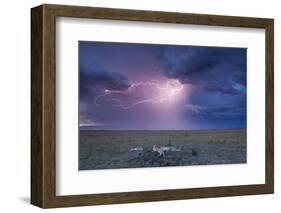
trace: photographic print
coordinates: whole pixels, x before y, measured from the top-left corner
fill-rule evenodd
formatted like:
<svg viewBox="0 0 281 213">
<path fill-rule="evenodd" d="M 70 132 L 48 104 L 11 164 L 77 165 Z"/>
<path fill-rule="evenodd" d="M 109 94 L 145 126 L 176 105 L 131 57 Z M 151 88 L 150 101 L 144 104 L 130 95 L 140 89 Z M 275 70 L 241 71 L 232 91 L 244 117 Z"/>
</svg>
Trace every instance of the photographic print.
<svg viewBox="0 0 281 213">
<path fill-rule="evenodd" d="M 246 163 L 246 141 L 247 115 L 246 111 L 247 93 L 247 48 L 242 48 L 155 44 L 119 43 L 113 42 L 79 41 L 78 49 L 79 53 L 79 170 L 135 168 L 227 164 L 235 164 Z"/>
<path fill-rule="evenodd" d="M 274 19 L 158 11 L 132 10 L 121 8 L 108 8 L 42 4 L 31 9 L 31 183 L 31 204 L 43 208 L 50 208 L 129 203 L 266 194 L 274 194 Z"/>
</svg>

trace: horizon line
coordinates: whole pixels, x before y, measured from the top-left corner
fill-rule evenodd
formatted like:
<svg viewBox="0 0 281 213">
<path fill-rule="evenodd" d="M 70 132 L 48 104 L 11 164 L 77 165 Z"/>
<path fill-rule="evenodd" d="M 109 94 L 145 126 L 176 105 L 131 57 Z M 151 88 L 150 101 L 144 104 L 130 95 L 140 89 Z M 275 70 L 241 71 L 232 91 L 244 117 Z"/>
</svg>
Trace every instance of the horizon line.
<svg viewBox="0 0 281 213">
<path fill-rule="evenodd" d="M 86 129 L 82 130 L 80 125 L 79 130 L 84 131 L 196 131 L 205 130 L 203 131 L 212 130 L 232 130 L 247 129 L 247 127 L 242 127 L 224 128 L 212 128 L 194 129 Z M 92 127 L 90 126 L 82 126 L 82 128 L 85 127 Z M 93 127 L 95 127 L 94 125 Z"/>
</svg>

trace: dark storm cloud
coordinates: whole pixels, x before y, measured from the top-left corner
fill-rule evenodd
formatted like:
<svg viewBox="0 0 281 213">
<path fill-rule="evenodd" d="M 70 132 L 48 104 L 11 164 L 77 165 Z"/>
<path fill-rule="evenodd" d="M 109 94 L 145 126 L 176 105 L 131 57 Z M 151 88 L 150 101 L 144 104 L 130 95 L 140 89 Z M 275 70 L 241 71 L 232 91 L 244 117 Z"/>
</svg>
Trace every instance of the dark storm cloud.
<svg viewBox="0 0 281 213">
<path fill-rule="evenodd" d="M 164 124 L 174 129 L 177 122 L 181 129 L 228 128 L 246 128 L 246 97 L 247 93 L 246 76 L 246 48 L 201 47 L 196 46 L 137 44 L 104 42 L 88 42 L 80 41 L 79 46 L 80 107 L 81 124 L 87 123 L 116 126 L 120 128 L 152 129 L 163 128 Z M 158 92 L 147 86 L 132 89 L 129 85 L 141 82 L 154 81 L 164 83 L 171 79 L 177 79 L 188 88 L 186 95 L 177 97 L 182 101 L 165 103 L 151 104 L 144 102 L 131 108 L 121 107 L 121 101 L 123 106 L 130 106 L 143 100 L 152 100 Z M 104 96 L 106 89 L 114 92 Z M 171 122 L 174 118 L 178 120 Z"/>
<path fill-rule="evenodd" d="M 140 75 L 152 75 L 154 71 L 158 69 L 159 62 L 155 56 L 163 47 L 160 45 L 155 45 L 135 44 L 131 43 L 103 42 L 99 42 L 79 41 L 79 63 L 88 68 L 92 67 L 96 70 L 98 69 L 111 71 L 119 73 L 128 77 L 132 80 L 131 77 L 139 80 Z"/>
<path fill-rule="evenodd" d="M 192 116 L 194 117 L 203 118 L 206 120 L 210 119 L 212 120 L 216 119 L 217 120 L 233 119 L 242 118 L 246 116 L 245 109 L 245 107 L 241 106 L 227 106 L 229 105 L 222 106 L 218 106 L 208 107 L 197 105 L 188 104 L 186 105 L 187 113 L 194 115 Z"/>
<path fill-rule="evenodd" d="M 130 86 L 128 78 L 126 76 L 119 73 L 107 70 L 97 68 L 93 62 L 90 66 L 84 66 L 80 65 L 79 70 L 79 85 L 80 89 L 79 96 L 80 102 L 79 106 L 80 116 L 80 122 L 85 123 L 91 122 L 91 124 L 96 123 L 109 123 L 116 120 L 120 120 L 122 115 L 120 113 L 116 113 L 116 109 L 113 105 L 97 106 L 95 103 L 96 98 L 104 93 L 105 90 L 116 91 L 123 91 L 127 90 Z"/>
<path fill-rule="evenodd" d="M 244 93 L 243 87 L 246 86 L 246 48 L 227 48 L 195 47 L 184 47 L 180 46 L 176 47 L 174 46 L 165 48 L 159 55 L 163 66 L 163 73 L 170 78 L 174 78 L 178 79 L 183 83 L 196 85 L 196 86 L 208 91 L 219 92 L 223 93 L 236 94 Z"/>
<path fill-rule="evenodd" d="M 191 80 L 196 76 L 210 70 L 221 61 L 222 52 L 217 50 L 209 50 L 205 48 L 201 48 L 187 47 L 184 52 L 173 50 L 173 48 L 167 48 L 164 53 L 164 57 L 166 62 L 167 69 L 165 69 L 165 74 L 170 77 L 175 78 L 180 78 L 183 82 Z"/>
<path fill-rule="evenodd" d="M 246 93 L 246 89 L 245 86 L 242 85 L 232 81 L 218 82 L 213 82 L 209 81 L 203 88 L 204 89 L 211 92 L 220 92 L 222 93 L 235 95 L 244 94 Z"/>
<path fill-rule="evenodd" d="M 94 88 L 95 89 L 99 89 L 106 90 L 104 89 L 111 90 L 119 90 L 117 91 L 127 90 L 130 86 L 129 81 L 127 77 L 119 73 L 114 72 L 105 70 L 96 70 L 92 68 L 87 68 L 80 66 L 80 83 L 81 81 L 80 88 L 80 94 L 82 95 L 87 92 Z"/>
<path fill-rule="evenodd" d="M 244 93 L 239 94 L 221 93 L 215 93 L 211 91 L 197 90 L 192 93 L 186 106 L 186 116 L 194 121 L 202 123 L 209 124 L 209 126 L 213 126 L 217 124 L 223 123 L 221 127 L 233 127 L 237 128 L 238 127 L 242 128 L 246 127 L 246 94 Z"/>
<path fill-rule="evenodd" d="M 86 76 L 91 84 L 96 85 L 100 85 L 109 90 L 126 90 L 130 86 L 129 83 L 128 78 L 118 73 L 102 70 L 94 72 L 93 71 L 90 75 L 86 75 Z"/>
</svg>

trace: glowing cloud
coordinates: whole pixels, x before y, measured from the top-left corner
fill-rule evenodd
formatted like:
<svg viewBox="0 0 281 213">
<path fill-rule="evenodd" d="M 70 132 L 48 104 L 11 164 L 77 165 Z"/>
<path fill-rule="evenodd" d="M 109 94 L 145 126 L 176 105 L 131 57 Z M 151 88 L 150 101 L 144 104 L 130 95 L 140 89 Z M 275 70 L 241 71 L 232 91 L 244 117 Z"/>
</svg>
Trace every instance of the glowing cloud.
<svg viewBox="0 0 281 213">
<path fill-rule="evenodd" d="M 100 106 L 105 105 L 102 99 L 107 98 L 107 104 L 111 104 L 126 110 L 130 109 L 142 104 L 162 104 L 167 102 L 171 102 L 181 95 L 181 91 L 184 89 L 184 85 L 182 85 L 179 81 L 174 79 L 171 79 L 163 83 L 155 81 L 151 81 L 141 82 L 132 83 L 128 89 L 124 91 L 110 90 L 105 90 L 104 93 L 95 98 L 94 102 L 96 106 Z M 126 101 L 122 99 L 127 95 L 131 95 L 135 93 L 135 92 L 141 90 L 142 96 L 140 99 L 135 101 L 131 103 L 125 103 Z M 136 96 L 140 97 L 139 95 Z"/>
</svg>

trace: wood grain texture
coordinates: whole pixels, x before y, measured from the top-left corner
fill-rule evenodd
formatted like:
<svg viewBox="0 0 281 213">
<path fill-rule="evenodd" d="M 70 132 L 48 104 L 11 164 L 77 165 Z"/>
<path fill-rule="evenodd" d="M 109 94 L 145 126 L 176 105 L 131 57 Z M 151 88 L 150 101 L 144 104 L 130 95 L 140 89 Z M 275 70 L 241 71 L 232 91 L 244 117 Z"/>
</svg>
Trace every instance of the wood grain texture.
<svg viewBox="0 0 281 213">
<path fill-rule="evenodd" d="M 43 48 L 43 32 L 42 28 L 43 10 L 42 6 L 33 9 L 31 19 L 31 202 L 35 205 L 42 206 L 43 202 L 43 189 L 42 185 L 43 175 L 42 160 L 43 153 L 42 126 L 42 88 L 42 70 L 43 56 L 42 52 Z"/>
<path fill-rule="evenodd" d="M 274 193 L 274 21 L 272 20 L 266 27 L 266 64 L 266 117 L 265 115 L 266 121 L 266 139 L 265 137 L 266 145 L 266 151 L 265 149 L 266 157 L 266 184 L 270 192 Z"/>
<path fill-rule="evenodd" d="M 118 9 L 84 7 L 57 5 L 42 5 L 31 10 L 31 97 L 31 199 L 31 203 L 37 206 L 44 208 L 89 205 L 156 201 L 214 197 L 223 196 L 231 196 L 273 193 L 274 189 L 274 98 L 274 86 L 273 88 L 274 76 L 273 71 L 274 63 L 273 59 L 274 53 L 273 19 L 209 15 L 161 12 Z M 63 17 L 88 18 L 134 21 L 140 21 L 166 23 L 189 24 L 216 26 L 223 26 L 257 28 L 264 28 L 266 32 L 266 122 L 266 151 L 266 183 L 257 185 L 211 187 L 205 188 L 149 191 L 82 195 L 56 196 L 56 39 L 56 17 Z"/>
</svg>

